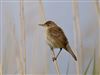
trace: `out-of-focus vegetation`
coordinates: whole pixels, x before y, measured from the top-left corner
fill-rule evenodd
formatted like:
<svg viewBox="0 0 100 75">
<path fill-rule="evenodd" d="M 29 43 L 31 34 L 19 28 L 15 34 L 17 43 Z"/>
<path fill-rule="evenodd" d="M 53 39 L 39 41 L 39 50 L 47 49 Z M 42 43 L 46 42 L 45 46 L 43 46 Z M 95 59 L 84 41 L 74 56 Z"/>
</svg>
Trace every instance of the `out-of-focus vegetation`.
<svg viewBox="0 0 100 75">
<path fill-rule="evenodd" d="M 77 56 L 78 60 L 77 62 L 73 62 L 76 63 L 72 67 L 73 61 L 68 59 L 67 58 L 68 63 L 67 63 L 64 61 L 67 65 L 67 69 L 65 66 L 61 69 L 61 66 L 66 65 L 61 63 L 63 58 L 59 61 L 59 59 L 55 62 L 57 63 L 52 64 L 50 63 L 53 63 L 51 57 L 49 61 L 49 53 L 47 45 L 44 41 L 44 37 L 42 37 L 44 32 L 42 32 L 43 30 L 37 25 L 40 23 L 44 23 L 48 17 L 47 18 L 46 6 L 43 5 L 47 3 L 49 7 L 48 8 L 50 7 L 48 3 L 50 2 L 46 1 L 48 2 L 41 2 L 44 0 L 30 1 L 32 2 L 28 1 L 20 0 L 21 1 L 10 2 L 8 1 L 2 2 L 2 9 L 0 9 L 2 13 L 2 36 L 1 34 L 2 39 L 0 39 L 4 42 L 2 42 L 3 50 L 1 51 L 2 53 L 2 65 L 0 62 L 0 75 L 7 74 L 17 74 L 24 75 L 31 74 L 35 75 L 37 74 L 41 75 L 54 74 L 49 72 L 53 71 L 52 70 L 52 69 L 56 72 L 57 71 L 59 75 L 60 75 L 60 71 L 61 73 L 61 75 L 63 74 L 70 75 L 70 73 L 72 69 L 74 73 L 75 74 L 71 73 L 71 74 L 76 75 L 100 75 L 100 5 L 99 0 L 96 0 L 93 2 L 90 1 L 90 4 L 92 4 L 95 10 L 97 18 L 96 19 L 98 23 L 96 23 L 97 25 L 93 22 L 92 23 L 93 19 L 85 22 L 87 23 L 85 24 L 90 24 L 89 22 L 91 22 L 91 27 L 87 25 L 86 29 L 87 29 L 87 33 L 84 31 L 86 31 L 85 28 L 82 33 L 82 27 L 84 27 L 84 24 L 81 24 L 82 20 L 81 17 L 84 17 L 84 14 L 86 17 L 86 11 L 81 11 L 85 13 L 81 16 L 80 9 L 81 9 L 80 5 L 85 6 L 85 5 L 80 2 L 73 0 L 74 1 L 70 3 L 73 4 L 70 6 L 72 11 L 71 10 L 72 16 L 73 18 L 71 22 L 73 22 L 73 32 L 74 45 L 73 49 Z M 91 47 L 90 42 L 93 43 L 87 39 L 91 39 L 91 35 L 93 34 L 94 36 L 98 36 L 96 40 L 94 40 L 93 44 L 95 48 Z M 63 73 L 61 72 L 61 71 L 65 70 L 67 72 Z M 51 11 L 52 15 L 53 15 L 55 11 Z M 66 7 L 68 3 L 65 0 L 66 5 Z M 52 0 L 51 4 L 55 3 Z M 86 43 L 84 43 L 84 38 L 85 40 Z M 98 35 L 95 35 L 95 31 L 96 33 Z M 55 14 L 59 14 L 58 12 Z M 94 24 L 93 26 L 92 28 L 92 24 Z M 58 2 L 57 2 L 58 4 L 60 3 Z M 62 4 L 64 3 L 62 2 L 61 2 Z M 55 7 L 57 7 L 56 4 Z M 51 67 L 52 65 L 52 68 L 49 68 Z"/>
</svg>

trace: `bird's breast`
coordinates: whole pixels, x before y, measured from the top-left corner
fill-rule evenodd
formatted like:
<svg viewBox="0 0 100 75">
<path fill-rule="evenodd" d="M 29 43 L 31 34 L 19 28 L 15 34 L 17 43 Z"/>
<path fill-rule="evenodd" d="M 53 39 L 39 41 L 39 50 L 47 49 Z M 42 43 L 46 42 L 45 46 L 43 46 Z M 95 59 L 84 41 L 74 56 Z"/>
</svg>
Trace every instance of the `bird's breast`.
<svg viewBox="0 0 100 75">
<path fill-rule="evenodd" d="M 49 46 L 55 48 L 63 48 L 64 47 L 62 43 L 58 40 L 56 39 L 58 38 L 55 38 L 48 33 L 46 33 L 46 40 Z"/>
<path fill-rule="evenodd" d="M 47 42 L 50 47 L 57 48 L 57 44 L 56 44 L 55 40 L 50 37 L 47 36 L 46 39 Z"/>
</svg>

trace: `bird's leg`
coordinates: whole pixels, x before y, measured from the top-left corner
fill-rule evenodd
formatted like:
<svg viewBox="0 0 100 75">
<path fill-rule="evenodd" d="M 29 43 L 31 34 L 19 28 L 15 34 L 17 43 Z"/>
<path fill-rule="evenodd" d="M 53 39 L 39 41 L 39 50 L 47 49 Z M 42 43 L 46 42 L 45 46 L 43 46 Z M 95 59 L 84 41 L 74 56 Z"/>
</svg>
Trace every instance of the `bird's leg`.
<svg viewBox="0 0 100 75">
<path fill-rule="evenodd" d="M 60 48 L 60 50 L 55 58 L 57 59 L 59 55 L 62 50 L 62 48 Z"/>
<path fill-rule="evenodd" d="M 55 59 L 56 60 L 55 54 L 53 48 L 51 48 L 52 52 L 52 57 L 53 63 Z"/>
<path fill-rule="evenodd" d="M 57 55 L 56 57 L 53 49 L 52 47 L 51 49 L 52 51 L 54 56 L 53 56 L 52 60 L 55 61 L 53 60 L 57 60 L 58 57 L 62 50 L 62 48 L 60 48 L 60 50 Z"/>
</svg>

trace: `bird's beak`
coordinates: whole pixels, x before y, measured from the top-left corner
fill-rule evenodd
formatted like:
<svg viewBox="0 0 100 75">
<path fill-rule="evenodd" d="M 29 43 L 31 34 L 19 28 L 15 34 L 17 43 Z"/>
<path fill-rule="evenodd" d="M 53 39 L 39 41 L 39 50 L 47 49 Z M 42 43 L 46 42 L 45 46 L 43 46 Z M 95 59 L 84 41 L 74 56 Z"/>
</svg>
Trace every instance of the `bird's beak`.
<svg viewBox="0 0 100 75">
<path fill-rule="evenodd" d="M 44 26 L 44 24 L 39 24 L 39 26 Z"/>
</svg>

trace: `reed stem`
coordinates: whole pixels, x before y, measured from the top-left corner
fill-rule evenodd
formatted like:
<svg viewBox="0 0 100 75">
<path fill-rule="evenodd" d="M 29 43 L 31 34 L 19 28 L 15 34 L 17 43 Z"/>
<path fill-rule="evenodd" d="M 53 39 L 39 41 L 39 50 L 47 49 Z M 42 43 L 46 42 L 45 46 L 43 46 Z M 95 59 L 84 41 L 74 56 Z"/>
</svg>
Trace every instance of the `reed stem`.
<svg viewBox="0 0 100 75">
<path fill-rule="evenodd" d="M 53 61 L 57 74 L 60 75 L 60 71 L 59 66 L 57 60 L 55 60 Z M 55 49 L 51 50 L 51 53 L 52 57 L 56 57 L 55 54 L 54 50 Z"/>
<path fill-rule="evenodd" d="M 81 63 L 82 58 L 81 60 L 82 55 L 81 57 L 82 53 L 81 52 L 82 49 L 81 46 L 82 48 L 82 43 L 81 34 L 80 27 L 79 14 L 78 1 L 79 0 L 74 0 L 72 1 L 72 5 L 73 19 L 73 25 L 74 39 L 74 47 L 77 54 L 78 62 L 77 60 L 76 65 L 77 75 L 80 75 L 80 67 L 82 65 L 78 63 L 80 62 Z M 77 48 L 78 50 L 78 46 L 80 50 L 79 54 L 80 53 L 79 55 L 76 50 Z"/>
<path fill-rule="evenodd" d="M 98 40 L 98 54 L 97 62 L 96 65 L 97 63 L 96 67 L 96 72 L 97 70 L 96 74 L 98 72 L 99 75 L 100 75 L 100 70 L 99 72 L 100 68 L 100 1 L 98 0 L 95 1 L 97 2 L 94 2 L 95 4 L 97 16 L 98 22 L 98 33 L 99 31 Z"/>
</svg>

